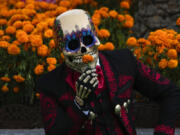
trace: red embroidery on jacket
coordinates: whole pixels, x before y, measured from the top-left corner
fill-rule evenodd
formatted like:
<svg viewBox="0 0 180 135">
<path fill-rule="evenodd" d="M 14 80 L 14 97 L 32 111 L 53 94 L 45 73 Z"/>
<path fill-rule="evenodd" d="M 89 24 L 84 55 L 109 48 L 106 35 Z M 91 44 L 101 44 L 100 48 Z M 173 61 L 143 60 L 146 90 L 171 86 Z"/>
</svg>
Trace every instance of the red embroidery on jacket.
<svg viewBox="0 0 180 135">
<path fill-rule="evenodd" d="M 156 132 L 162 132 L 168 135 L 174 135 L 174 130 L 176 129 L 169 127 L 171 126 L 167 126 L 162 124 L 163 125 L 160 125 L 156 126 L 155 131 Z"/>
<path fill-rule="evenodd" d="M 41 109 L 43 110 L 41 110 L 43 118 L 44 126 L 45 126 L 45 130 L 46 132 L 54 125 L 57 113 L 57 108 L 55 100 L 46 96 L 42 93 L 40 93 L 40 99 Z"/>
<path fill-rule="evenodd" d="M 130 122 L 126 113 L 126 111 L 124 107 L 122 107 L 121 112 L 121 116 L 125 126 L 128 132 L 132 135 L 133 135 L 133 130 L 130 125 Z"/>
<path fill-rule="evenodd" d="M 163 77 L 158 73 L 152 70 L 147 66 L 143 64 L 143 63 L 138 60 L 137 59 L 138 68 L 139 72 L 144 76 L 155 82 L 159 84 L 169 84 L 169 80 L 168 79 Z"/>
<path fill-rule="evenodd" d="M 115 95 L 116 90 L 117 92 L 117 87 L 116 80 L 114 76 L 114 74 L 111 69 L 109 63 L 106 59 L 102 54 L 99 54 L 100 58 L 101 56 L 102 63 L 104 66 L 105 73 L 106 73 L 109 86 L 110 90 L 111 88 L 110 94 L 110 98 L 112 99 Z"/>
<path fill-rule="evenodd" d="M 130 83 L 130 87 L 127 88 L 124 92 L 119 94 L 118 97 L 121 98 L 130 98 L 132 89 L 133 82 L 133 77 L 132 76 L 120 75 L 119 78 L 119 84 L 118 84 L 120 88 L 120 91 L 122 86 L 122 89 L 124 85 L 125 86 L 130 80 L 132 83 Z"/>
<path fill-rule="evenodd" d="M 74 99 L 72 95 L 71 94 L 67 92 L 68 93 L 63 94 L 62 96 L 58 98 L 58 101 L 69 100 L 73 101 L 72 100 Z"/>
</svg>

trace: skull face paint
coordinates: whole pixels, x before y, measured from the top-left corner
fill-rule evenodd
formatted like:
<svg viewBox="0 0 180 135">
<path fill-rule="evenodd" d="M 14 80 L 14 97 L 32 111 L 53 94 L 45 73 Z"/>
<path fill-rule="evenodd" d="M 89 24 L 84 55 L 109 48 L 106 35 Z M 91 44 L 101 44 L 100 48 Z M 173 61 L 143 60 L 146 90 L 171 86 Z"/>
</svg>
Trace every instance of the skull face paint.
<svg viewBox="0 0 180 135">
<path fill-rule="evenodd" d="M 97 49 L 100 44 L 99 40 L 96 35 L 94 27 L 89 16 L 85 11 L 78 9 L 73 9 L 75 10 L 70 10 L 58 16 L 55 20 L 55 38 L 56 44 L 60 45 L 61 48 L 63 52 L 65 58 L 65 62 L 67 66 L 79 72 L 83 72 L 87 67 L 94 68 L 96 67 L 96 65 L 98 57 L 98 49 Z M 83 63 L 82 58 L 82 57 L 87 54 L 88 54 L 92 56 L 94 60 L 92 62 L 88 63 Z"/>
</svg>

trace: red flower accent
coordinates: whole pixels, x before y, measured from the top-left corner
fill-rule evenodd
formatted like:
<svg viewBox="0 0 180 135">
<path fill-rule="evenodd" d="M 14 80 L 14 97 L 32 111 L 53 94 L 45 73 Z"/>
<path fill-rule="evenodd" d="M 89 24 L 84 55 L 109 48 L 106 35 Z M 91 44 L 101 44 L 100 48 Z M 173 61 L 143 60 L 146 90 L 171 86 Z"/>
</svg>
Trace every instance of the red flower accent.
<svg viewBox="0 0 180 135">
<path fill-rule="evenodd" d="M 160 125 L 156 126 L 155 131 L 156 132 L 162 132 L 168 135 L 174 135 L 174 133 L 175 129 L 170 127 L 171 126 L 167 126 L 162 124 L 163 125 Z"/>
</svg>

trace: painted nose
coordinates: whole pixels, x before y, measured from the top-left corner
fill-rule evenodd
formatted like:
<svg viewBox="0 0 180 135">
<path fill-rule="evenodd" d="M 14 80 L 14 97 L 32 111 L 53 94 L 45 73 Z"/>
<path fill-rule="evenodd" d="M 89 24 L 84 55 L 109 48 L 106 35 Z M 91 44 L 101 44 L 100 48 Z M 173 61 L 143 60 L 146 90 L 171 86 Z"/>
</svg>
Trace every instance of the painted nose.
<svg viewBox="0 0 180 135">
<path fill-rule="evenodd" d="M 84 47 L 81 48 L 81 53 L 83 53 L 87 52 L 87 49 Z"/>
</svg>

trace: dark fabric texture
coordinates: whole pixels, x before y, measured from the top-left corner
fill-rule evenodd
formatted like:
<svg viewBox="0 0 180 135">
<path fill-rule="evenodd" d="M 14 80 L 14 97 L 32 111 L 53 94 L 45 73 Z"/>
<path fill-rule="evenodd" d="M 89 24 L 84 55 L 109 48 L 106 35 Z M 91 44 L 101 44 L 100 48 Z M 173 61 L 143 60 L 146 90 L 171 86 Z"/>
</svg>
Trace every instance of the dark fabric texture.
<svg viewBox="0 0 180 135">
<path fill-rule="evenodd" d="M 36 89 L 42 94 L 40 99 L 42 111 L 43 120 L 45 129 L 47 135 L 60 135 L 58 134 L 67 135 L 135 135 L 136 133 L 133 123 L 132 102 L 126 107 L 123 106 L 124 103 L 133 98 L 133 89 L 138 90 L 142 94 L 147 97 L 155 101 L 160 104 L 160 109 L 159 122 L 158 122 L 154 132 L 155 135 L 173 135 L 174 133 L 176 115 L 180 109 L 180 89 L 175 86 L 174 83 L 169 80 L 153 70 L 154 69 L 149 68 L 139 61 L 134 57 L 130 50 L 126 49 L 120 49 L 122 50 L 108 51 L 104 51 L 100 52 L 100 64 L 103 71 L 105 82 L 105 89 L 99 92 L 95 95 L 90 107 L 97 115 L 96 119 L 92 121 L 89 120 L 87 116 L 83 114 L 80 110 L 74 103 L 75 92 L 71 86 L 66 82 L 66 78 L 68 75 L 68 71 L 66 66 L 64 63 L 59 67 L 52 71 L 44 75 L 38 80 Z M 121 105 L 120 115 L 114 114 L 114 109 L 117 104 Z"/>
</svg>

